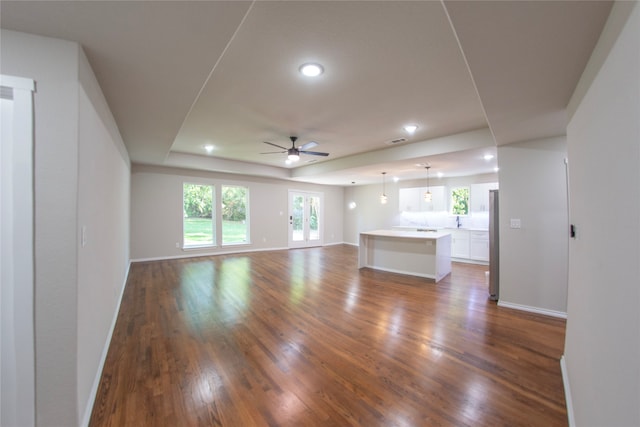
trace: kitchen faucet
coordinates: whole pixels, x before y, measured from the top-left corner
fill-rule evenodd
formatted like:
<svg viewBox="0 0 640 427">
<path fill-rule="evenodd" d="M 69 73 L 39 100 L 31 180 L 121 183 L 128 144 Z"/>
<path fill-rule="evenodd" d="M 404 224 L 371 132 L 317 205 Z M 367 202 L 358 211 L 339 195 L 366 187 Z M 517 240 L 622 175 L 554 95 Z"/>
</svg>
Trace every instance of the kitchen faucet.
<svg viewBox="0 0 640 427">
<path fill-rule="evenodd" d="M 461 223 L 460 218 L 461 217 L 457 216 L 456 217 L 457 228 L 460 228 L 461 227 Z"/>
</svg>

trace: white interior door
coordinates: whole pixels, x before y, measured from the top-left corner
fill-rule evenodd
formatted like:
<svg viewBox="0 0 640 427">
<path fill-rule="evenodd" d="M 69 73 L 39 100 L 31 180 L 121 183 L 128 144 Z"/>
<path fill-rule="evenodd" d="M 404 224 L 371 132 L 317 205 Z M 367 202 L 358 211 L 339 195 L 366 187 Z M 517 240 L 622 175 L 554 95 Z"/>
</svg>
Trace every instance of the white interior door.
<svg viewBox="0 0 640 427">
<path fill-rule="evenodd" d="M 322 193 L 314 193 L 289 190 L 289 247 L 293 248 L 317 246 L 322 245 L 323 209 L 322 203 L 323 197 Z"/>
</svg>

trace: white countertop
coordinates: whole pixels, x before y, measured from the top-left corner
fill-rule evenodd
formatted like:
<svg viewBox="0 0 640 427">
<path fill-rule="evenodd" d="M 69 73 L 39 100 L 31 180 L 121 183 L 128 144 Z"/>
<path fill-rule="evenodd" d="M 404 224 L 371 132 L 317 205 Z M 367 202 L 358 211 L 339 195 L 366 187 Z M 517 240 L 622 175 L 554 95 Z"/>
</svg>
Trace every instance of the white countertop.
<svg viewBox="0 0 640 427">
<path fill-rule="evenodd" d="M 361 232 L 360 234 L 372 236 L 388 237 L 407 238 L 417 239 L 434 240 L 450 235 L 450 233 L 444 230 L 432 231 L 415 231 L 393 230 L 371 230 L 373 231 Z"/>
<path fill-rule="evenodd" d="M 458 230 L 477 231 L 488 231 L 488 229 L 484 228 L 472 228 L 462 227 L 458 228 L 452 227 L 446 227 L 445 230 Z"/>
<path fill-rule="evenodd" d="M 458 227 L 460 228 L 452 227 L 441 227 L 419 226 L 392 226 L 392 230 L 406 231 L 431 230 L 441 231 L 454 230 L 478 231 L 488 231 L 488 228 L 466 227 Z"/>
</svg>

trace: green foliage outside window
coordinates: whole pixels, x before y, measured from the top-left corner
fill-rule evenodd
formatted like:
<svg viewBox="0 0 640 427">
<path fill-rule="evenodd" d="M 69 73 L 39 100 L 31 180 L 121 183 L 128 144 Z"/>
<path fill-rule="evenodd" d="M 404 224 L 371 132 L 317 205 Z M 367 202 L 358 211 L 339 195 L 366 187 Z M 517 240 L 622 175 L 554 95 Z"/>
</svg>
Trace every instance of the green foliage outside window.
<svg viewBox="0 0 640 427">
<path fill-rule="evenodd" d="M 183 202 L 184 216 L 190 218 L 212 218 L 212 186 L 207 185 L 189 184 L 185 183 L 183 187 Z"/>
<path fill-rule="evenodd" d="M 246 221 L 246 211 L 247 187 L 226 186 L 222 186 L 222 210 L 223 220 L 236 221 Z"/>
<path fill-rule="evenodd" d="M 247 187 L 235 186 L 222 186 L 221 193 L 222 232 L 222 244 L 248 243 L 248 227 L 247 218 L 248 196 L 248 191 Z"/>
<path fill-rule="evenodd" d="M 310 200 L 310 216 L 309 220 L 310 224 L 309 223 L 310 230 L 318 230 L 318 207 L 319 201 L 317 197 L 311 197 Z"/>
<path fill-rule="evenodd" d="M 451 201 L 452 205 L 451 213 L 454 215 L 468 215 L 469 211 L 469 196 L 470 192 L 468 187 L 460 187 L 452 189 L 451 194 Z"/>
<path fill-rule="evenodd" d="M 183 243 L 184 247 L 188 247 L 208 245 L 214 245 L 215 241 L 213 222 L 213 186 L 209 185 L 204 185 L 185 183 L 183 185 Z"/>
<path fill-rule="evenodd" d="M 304 197 L 298 196 L 293 198 L 293 230 L 302 230 L 303 226 L 303 215 Z"/>
</svg>

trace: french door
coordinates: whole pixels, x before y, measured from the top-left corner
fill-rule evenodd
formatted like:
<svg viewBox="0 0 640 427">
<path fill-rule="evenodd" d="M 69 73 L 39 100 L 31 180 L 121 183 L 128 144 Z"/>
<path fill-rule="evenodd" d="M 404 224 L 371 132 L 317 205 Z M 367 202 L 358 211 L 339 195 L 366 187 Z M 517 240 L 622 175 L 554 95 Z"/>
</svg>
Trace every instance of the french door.
<svg viewBox="0 0 640 427">
<path fill-rule="evenodd" d="M 305 192 L 289 190 L 289 247 L 294 248 L 318 246 L 322 246 L 323 216 L 322 201 L 323 197 L 322 193 Z"/>
</svg>

